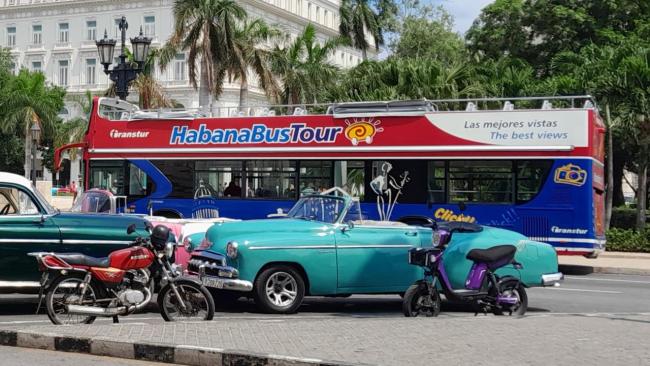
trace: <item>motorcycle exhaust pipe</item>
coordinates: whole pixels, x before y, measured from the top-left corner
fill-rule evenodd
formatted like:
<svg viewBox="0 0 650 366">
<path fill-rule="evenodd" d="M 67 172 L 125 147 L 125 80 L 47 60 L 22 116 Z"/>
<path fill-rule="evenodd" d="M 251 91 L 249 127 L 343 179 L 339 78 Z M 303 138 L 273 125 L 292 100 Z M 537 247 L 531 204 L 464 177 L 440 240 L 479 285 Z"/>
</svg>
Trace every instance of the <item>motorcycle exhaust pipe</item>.
<svg viewBox="0 0 650 366">
<path fill-rule="evenodd" d="M 67 311 L 72 314 L 76 314 L 98 316 L 107 317 L 119 315 L 126 313 L 127 308 L 124 306 L 112 308 L 108 308 L 89 306 L 71 305 L 67 305 Z"/>
</svg>

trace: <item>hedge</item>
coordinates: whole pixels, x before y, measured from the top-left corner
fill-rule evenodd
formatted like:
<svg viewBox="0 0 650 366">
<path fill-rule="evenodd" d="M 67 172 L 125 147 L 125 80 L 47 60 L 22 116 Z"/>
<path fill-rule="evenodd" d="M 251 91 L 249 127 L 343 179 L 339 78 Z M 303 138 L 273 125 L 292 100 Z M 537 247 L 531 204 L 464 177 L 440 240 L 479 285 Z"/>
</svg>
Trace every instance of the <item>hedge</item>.
<svg viewBox="0 0 650 366">
<path fill-rule="evenodd" d="M 631 208 L 623 207 L 617 207 L 612 209 L 612 213 L 610 226 L 613 228 L 626 229 L 634 229 L 636 226 L 636 210 Z M 650 216 L 646 218 L 650 221 Z"/>
<path fill-rule="evenodd" d="M 611 228 L 606 234 L 607 238 L 606 250 L 609 251 L 632 252 L 643 252 L 650 253 L 650 227 L 642 231 L 637 231 L 630 229 Z"/>
</svg>

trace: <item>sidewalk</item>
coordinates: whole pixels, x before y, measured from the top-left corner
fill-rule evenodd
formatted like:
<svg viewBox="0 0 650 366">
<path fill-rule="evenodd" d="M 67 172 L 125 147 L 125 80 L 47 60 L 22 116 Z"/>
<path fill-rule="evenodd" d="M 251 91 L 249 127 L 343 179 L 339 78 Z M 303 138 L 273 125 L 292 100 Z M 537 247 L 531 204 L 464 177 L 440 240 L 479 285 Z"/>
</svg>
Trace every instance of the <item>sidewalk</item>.
<svg viewBox="0 0 650 366">
<path fill-rule="evenodd" d="M 639 275 L 650 275 L 650 253 L 609 252 L 603 252 L 595 259 L 590 259 L 580 256 L 559 256 L 560 270 L 565 273 L 581 274 L 592 273 L 618 274 Z"/>
<path fill-rule="evenodd" d="M 328 319 L 306 319 L 289 316 L 281 319 L 218 319 L 208 322 L 142 324 L 99 324 L 72 326 L 4 326 L 0 331 L 0 345 L 47 349 L 191 365 L 208 365 L 221 366 L 249 365 L 300 366 L 365 364 L 380 365 L 459 365 L 470 364 L 493 365 L 578 365 L 582 364 L 621 365 L 646 364 L 650 356 L 650 348 L 638 340 L 647 339 L 650 314 L 567 315 L 541 314 L 521 318 L 488 316 L 452 316 L 444 314 L 436 318 L 371 318 L 344 316 Z"/>
</svg>

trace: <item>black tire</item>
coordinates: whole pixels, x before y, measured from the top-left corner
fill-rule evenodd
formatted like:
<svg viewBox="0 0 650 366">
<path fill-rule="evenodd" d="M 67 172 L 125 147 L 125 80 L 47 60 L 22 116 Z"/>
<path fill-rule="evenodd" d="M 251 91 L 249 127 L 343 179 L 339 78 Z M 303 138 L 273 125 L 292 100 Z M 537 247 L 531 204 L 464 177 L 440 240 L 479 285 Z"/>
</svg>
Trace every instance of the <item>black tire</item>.
<svg viewBox="0 0 650 366">
<path fill-rule="evenodd" d="M 526 313 L 528 304 L 527 294 L 524 286 L 520 282 L 516 281 L 509 281 L 502 284 L 501 287 L 501 291 L 502 295 L 515 295 L 519 300 L 518 304 L 514 305 L 510 307 L 504 307 L 500 308 L 495 307 L 493 313 L 496 315 L 506 315 L 504 314 L 512 315 L 520 317 Z"/>
<path fill-rule="evenodd" d="M 189 280 L 176 280 L 173 284 L 177 289 L 186 306 L 185 310 L 180 306 L 171 283 L 163 287 L 158 294 L 158 304 L 161 315 L 165 321 L 190 320 L 213 320 L 215 309 L 214 301 L 209 291 L 204 286 Z"/>
<path fill-rule="evenodd" d="M 79 298 L 80 292 L 80 288 L 76 286 L 72 288 L 59 286 L 63 283 L 79 284 L 83 282 L 83 278 L 75 275 L 65 275 L 57 278 L 51 283 L 46 294 L 45 300 L 47 312 L 49 318 L 53 324 L 61 325 L 84 324 L 92 324 L 96 318 L 95 316 L 69 314 L 65 308 L 66 303 L 70 300 L 73 295 Z M 101 293 L 97 286 L 91 282 L 85 292 L 84 300 L 91 302 L 83 305 L 92 306 L 95 300 L 101 297 Z"/>
<path fill-rule="evenodd" d="M 228 310 L 235 309 L 239 303 L 239 299 L 245 295 L 244 293 L 236 291 L 220 290 L 209 288 L 208 289 L 213 298 L 216 308 Z"/>
<path fill-rule="evenodd" d="M 441 307 L 441 299 L 437 289 L 433 288 L 433 294 L 429 289 L 426 283 L 417 283 L 410 286 L 404 295 L 404 299 L 402 305 L 403 314 L 407 317 L 416 317 L 420 315 L 423 315 L 427 317 L 434 317 L 439 315 Z"/>
<path fill-rule="evenodd" d="M 305 293 L 305 282 L 301 274 L 291 266 L 283 265 L 275 265 L 261 272 L 255 282 L 253 292 L 255 303 L 262 312 L 278 314 L 291 314 L 296 312 L 302 303 Z"/>
</svg>

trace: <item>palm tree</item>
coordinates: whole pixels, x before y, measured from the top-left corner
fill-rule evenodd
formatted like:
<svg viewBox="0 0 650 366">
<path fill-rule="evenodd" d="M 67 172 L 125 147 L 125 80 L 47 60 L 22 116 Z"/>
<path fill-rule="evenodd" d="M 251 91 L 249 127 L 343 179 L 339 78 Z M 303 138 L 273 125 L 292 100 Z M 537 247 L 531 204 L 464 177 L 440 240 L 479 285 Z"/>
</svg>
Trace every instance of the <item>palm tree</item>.
<svg viewBox="0 0 650 366">
<path fill-rule="evenodd" d="M 228 73 L 240 82 L 240 90 L 239 107 L 241 108 L 248 104 L 248 91 L 249 83 L 248 71 L 252 70 L 258 79 L 260 87 L 270 99 L 277 99 L 279 92 L 279 88 L 270 67 L 270 61 L 272 50 L 265 48 L 263 44 L 269 40 L 279 38 L 281 32 L 277 29 L 268 25 L 261 19 L 257 19 L 251 22 L 244 21 L 237 24 L 235 28 L 234 39 L 234 53 L 229 61 L 228 68 Z"/>
<path fill-rule="evenodd" d="M 211 95 L 217 97 L 221 94 L 227 71 L 228 60 L 232 58 L 235 51 L 234 35 L 237 22 L 246 19 L 246 13 L 243 7 L 233 0 L 176 0 L 173 7 L 173 12 L 175 20 L 174 29 L 170 38 L 160 52 L 160 66 L 164 69 L 171 61 L 179 51 L 188 51 L 188 69 L 190 82 L 195 89 L 199 88 L 199 101 L 202 106 L 209 106 L 212 100 Z M 197 66 L 200 62 L 200 81 L 197 82 Z"/>
<path fill-rule="evenodd" d="M 312 24 L 308 24 L 302 34 L 289 44 L 285 46 L 276 45 L 270 57 L 271 69 L 278 78 L 282 86 L 281 99 L 285 104 L 296 104 L 316 102 L 319 95 L 330 85 L 334 82 L 338 68 L 329 62 L 328 58 L 342 41 L 340 38 L 325 41 L 322 45 L 317 41 L 315 28 Z"/>
<path fill-rule="evenodd" d="M 379 46 L 384 44 L 383 31 L 379 15 L 372 9 L 369 0 L 342 0 L 339 10 L 340 20 L 339 30 L 341 35 L 347 38 L 355 48 L 361 49 L 363 60 L 367 60 L 367 50 L 371 47 L 366 36 L 366 31 L 374 40 L 375 50 L 379 50 Z"/>
</svg>

